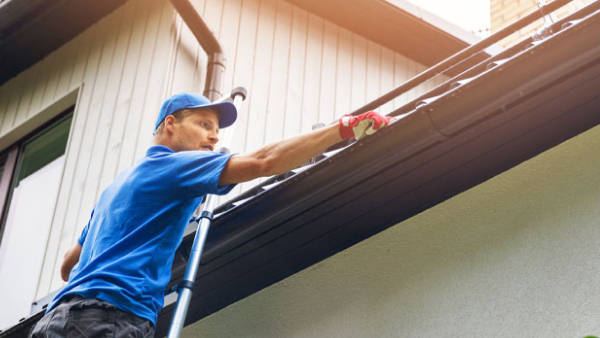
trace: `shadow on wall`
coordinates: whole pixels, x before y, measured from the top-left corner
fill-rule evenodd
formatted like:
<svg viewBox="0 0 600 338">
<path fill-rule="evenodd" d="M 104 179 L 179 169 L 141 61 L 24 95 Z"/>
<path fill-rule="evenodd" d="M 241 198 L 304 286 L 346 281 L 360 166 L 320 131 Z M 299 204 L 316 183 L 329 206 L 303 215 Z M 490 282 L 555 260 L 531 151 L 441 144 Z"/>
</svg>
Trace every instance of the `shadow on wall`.
<svg viewBox="0 0 600 338">
<path fill-rule="evenodd" d="M 432 335 L 474 337 L 530 333 L 536 336 L 583 336 L 588 332 L 597 330 L 595 316 L 600 310 L 600 283 L 594 283 L 600 274 L 597 229 L 600 224 L 600 179 L 597 174 L 600 163 L 596 148 L 600 141 L 600 128 L 597 127 L 521 165 L 307 269 L 224 309 L 187 328 L 184 332 L 186 336 L 237 337 L 302 337 L 311 336 L 334 337 L 411 337 Z"/>
</svg>

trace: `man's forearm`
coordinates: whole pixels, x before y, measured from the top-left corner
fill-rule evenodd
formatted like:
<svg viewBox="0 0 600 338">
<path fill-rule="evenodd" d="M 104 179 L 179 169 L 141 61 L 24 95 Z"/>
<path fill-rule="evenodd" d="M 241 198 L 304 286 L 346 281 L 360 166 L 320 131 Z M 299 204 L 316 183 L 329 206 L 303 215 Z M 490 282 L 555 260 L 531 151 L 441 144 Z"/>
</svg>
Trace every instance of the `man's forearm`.
<svg viewBox="0 0 600 338">
<path fill-rule="evenodd" d="M 371 134 L 390 123 L 390 118 L 374 112 L 368 112 L 357 116 L 343 115 L 338 124 L 268 145 L 258 150 L 248 154 L 232 156 L 228 161 L 219 178 L 219 185 L 223 185 L 248 181 L 259 177 L 279 174 L 294 169 L 325 150 L 340 140 L 348 138 L 354 138 L 358 140 Z"/>
<path fill-rule="evenodd" d="M 250 153 L 231 157 L 221 174 L 219 181 L 219 185 L 223 185 L 244 182 L 260 177 L 280 174 L 295 168 L 308 161 L 313 157 L 319 154 L 342 139 L 336 124 L 328 127 L 270 144 Z"/>
<path fill-rule="evenodd" d="M 268 162 L 269 175 L 279 174 L 290 170 L 296 168 L 322 152 L 334 144 L 341 140 L 337 125 L 334 125 L 294 137 L 268 145 L 250 154 L 250 155 L 260 159 L 264 159 Z"/>
</svg>

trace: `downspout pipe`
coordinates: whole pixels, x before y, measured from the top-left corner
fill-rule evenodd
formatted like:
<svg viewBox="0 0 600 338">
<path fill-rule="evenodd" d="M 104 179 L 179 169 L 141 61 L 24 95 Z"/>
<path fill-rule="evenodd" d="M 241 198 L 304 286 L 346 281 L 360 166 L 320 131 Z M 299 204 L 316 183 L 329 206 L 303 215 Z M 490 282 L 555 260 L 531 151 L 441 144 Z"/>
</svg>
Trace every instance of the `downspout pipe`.
<svg viewBox="0 0 600 338">
<path fill-rule="evenodd" d="M 193 34 L 208 56 L 206 81 L 203 95 L 207 97 L 210 101 L 215 101 L 222 97 L 221 88 L 222 82 L 225 70 L 225 56 L 221 45 L 213 33 L 189 0 L 170 0 L 176 10 Z"/>
</svg>

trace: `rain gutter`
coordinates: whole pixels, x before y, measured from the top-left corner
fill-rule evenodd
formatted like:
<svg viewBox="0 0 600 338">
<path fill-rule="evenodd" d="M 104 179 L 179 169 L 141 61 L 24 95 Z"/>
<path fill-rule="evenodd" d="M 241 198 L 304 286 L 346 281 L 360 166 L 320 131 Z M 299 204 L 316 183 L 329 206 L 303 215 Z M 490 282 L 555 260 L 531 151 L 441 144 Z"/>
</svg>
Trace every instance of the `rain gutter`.
<svg viewBox="0 0 600 338">
<path fill-rule="evenodd" d="M 193 34 L 208 56 L 206 81 L 203 95 L 207 97 L 210 101 L 215 101 L 222 96 L 221 90 L 222 82 L 226 66 L 226 59 L 221 45 L 211 30 L 202 18 L 191 2 L 187 0 L 170 0 L 176 10 Z"/>
</svg>

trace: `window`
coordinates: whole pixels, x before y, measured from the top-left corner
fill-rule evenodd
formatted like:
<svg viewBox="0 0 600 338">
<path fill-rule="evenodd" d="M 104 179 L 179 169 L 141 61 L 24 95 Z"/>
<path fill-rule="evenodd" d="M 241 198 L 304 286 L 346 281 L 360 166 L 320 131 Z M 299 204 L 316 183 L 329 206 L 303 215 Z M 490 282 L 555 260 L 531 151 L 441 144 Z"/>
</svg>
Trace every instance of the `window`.
<svg viewBox="0 0 600 338">
<path fill-rule="evenodd" d="M 30 315 L 31 304 L 34 300 L 60 183 L 64 164 L 65 152 L 72 119 L 72 109 L 57 120 L 14 145 L 4 156 L 0 155 L 1 180 L 0 185 L 0 259 L 0 330 L 18 323 L 19 319 Z"/>
</svg>

